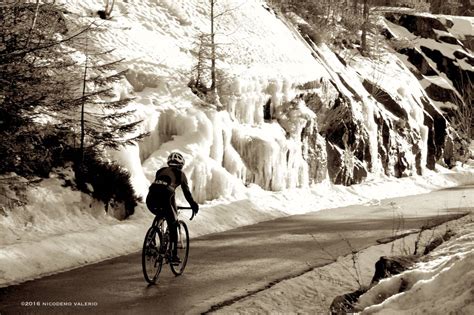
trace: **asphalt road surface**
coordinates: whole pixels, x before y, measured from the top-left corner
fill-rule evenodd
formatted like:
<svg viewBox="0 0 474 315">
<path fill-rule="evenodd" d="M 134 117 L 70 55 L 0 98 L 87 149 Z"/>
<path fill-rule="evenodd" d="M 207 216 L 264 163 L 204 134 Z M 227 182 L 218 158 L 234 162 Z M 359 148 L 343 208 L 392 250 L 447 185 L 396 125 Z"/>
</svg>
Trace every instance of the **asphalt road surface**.
<svg viewBox="0 0 474 315">
<path fill-rule="evenodd" d="M 474 203 L 474 184 L 420 195 L 385 200 L 377 204 L 352 206 L 287 217 L 197 238 L 191 240 L 189 261 L 184 274 L 178 277 L 174 276 L 165 264 L 157 284 L 149 287 L 142 276 L 140 252 L 14 286 L 0 289 L 0 314 L 78 314 L 82 313 L 145 314 L 196 314 L 206 312 L 212 308 L 217 309 L 221 304 L 263 289 L 272 283 L 301 274 L 313 268 L 330 263 L 338 256 L 349 254 L 353 249 L 358 250 L 374 245 L 380 240 L 411 229 L 417 229 L 424 225 L 440 223 L 454 218 L 460 213 L 472 211 Z"/>
</svg>

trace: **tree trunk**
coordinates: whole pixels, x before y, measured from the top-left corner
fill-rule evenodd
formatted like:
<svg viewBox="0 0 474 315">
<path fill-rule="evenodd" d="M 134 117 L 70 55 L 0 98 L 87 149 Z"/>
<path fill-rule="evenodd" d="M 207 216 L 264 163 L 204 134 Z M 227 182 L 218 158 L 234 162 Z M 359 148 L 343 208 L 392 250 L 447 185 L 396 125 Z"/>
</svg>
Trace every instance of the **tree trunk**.
<svg viewBox="0 0 474 315">
<path fill-rule="evenodd" d="M 367 31 L 369 23 L 369 9 L 368 0 L 364 0 L 363 5 L 363 22 L 362 26 L 361 45 L 362 52 L 365 56 L 368 52 L 367 41 Z"/>
<path fill-rule="evenodd" d="M 37 17 L 38 19 L 39 7 L 40 5 L 39 0 L 36 0 L 35 14 L 33 19 L 29 34 L 27 40 L 25 49 L 26 48 L 28 48 L 31 38 L 33 32 L 36 25 Z"/>
<path fill-rule="evenodd" d="M 112 0 L 112 2 L 109 8 L 109 0 L 107 0 L 105 11 L 107 17 L 109 18 L 110 16 L 114 6 L 115 0 Z"/>
<path fill-rule="evenodd" d="M 86 86 L 87 80 L 88 58 L 88 35 L 86 35 L 85 52 L 86 56 L 84 68 L 83 79 L 83 83 L 82 98 L 83 96 L 81 107 L 81 117 L 80 121 L 81 125 L 80 151 L 81 159 L 80 157 L 81 164 L 84 158 L 84 152 L 85 130 L 85 119 L 84 115 L 85 107 L 85 102 Z"/>
<path fill-rule="evenodd" d="M 216 86 L 216 61 L 215 42 L 214 21 L 214 10 L 215 0 L 210 0 L 211 10 L 211 85 L 210 90 L 215 90 Z"/>
</svg>

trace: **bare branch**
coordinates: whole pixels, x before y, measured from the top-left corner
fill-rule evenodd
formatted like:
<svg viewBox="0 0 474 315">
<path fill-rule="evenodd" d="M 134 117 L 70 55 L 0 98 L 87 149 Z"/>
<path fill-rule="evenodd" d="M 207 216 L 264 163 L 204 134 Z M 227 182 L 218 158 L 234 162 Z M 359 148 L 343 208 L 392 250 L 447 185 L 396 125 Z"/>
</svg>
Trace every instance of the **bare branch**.
<svg viewBox="0 0 474 315">
<path fill-rule="evenodd" d="M 19 56 L 28 54 L 37 51 L 53 47 L 69 41 L 83 34 L 88 31 L 93 27 L 91 26 L 97 26 L 96 21 L 92 21 L 88 26 L 77 33 L 65 39 L 57 41 L 54 42 L 46 45 L 40 46 L 34 48 L 28 49 L 22 51 L 18 51 L 10 53 L 3 54 L 2 57 L 5 56 Z"/>
<path fill-rule="evenodd" d="M 219 13 L 215 15 L 214 16 L 215 20 L 216 19 L 231 12 L 236 10 L 240 8 L 245 5 L 245 2 L 243 2 L 241 3 L 235 7 L 228 9 Z"/>
</svg>

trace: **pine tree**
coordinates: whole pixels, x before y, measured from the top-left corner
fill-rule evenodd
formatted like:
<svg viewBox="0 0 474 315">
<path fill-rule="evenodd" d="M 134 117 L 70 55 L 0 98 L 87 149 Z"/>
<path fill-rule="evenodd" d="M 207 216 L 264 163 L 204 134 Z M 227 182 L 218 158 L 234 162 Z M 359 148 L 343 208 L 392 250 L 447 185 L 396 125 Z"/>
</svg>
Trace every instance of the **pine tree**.
<svg viewBox="0 0 474 315">
<path fill-rule="evenodd" d="M 0 134 L 2 140 L 0 144 L 0 157 L 3 163 L 0 167 L 0 173 L 15 171 L 21 174 L 47 175 L 51 167 L 62 160 L 62 154 L 73 152 L 78 145 L 77 136 L 81 129 L 84 134 L 84 146 L 93 147 L 116 147 L 123 144 L 128 144 L 141 137 L 132 133 L 139 122 L 122 122 L 129 119 L 131 112 L 123 109 L 131 99 L 107 99 L 113 96 L 111 84 L 123 77 L 124 72 L 115 70 L 119 62 L 98 62 L 107 53 L 87 53 L 90 60 L 88 65 L 80 64 L 72 55 L 81 44 L 81 36 L 87 35 L 93 29 L 93 25 L 73 31 L 69 30 L 63 11 L 59 6 L 52 4 L 41 4 L 37 0 L 36 3 L 16 3 L 4 5 L 0 8 Z M 82 107 L 93 110 L 81 112 Z M 90 87 L 81 93 L 81 87 Z M 79 113 L 84 113 L 82 121 Z"/>
<path fill-rule="evenodd" d="M 3 140 L 0 144 L 0 157 L 3 161 L 0 172 L 13 171 L 37 174 L 47 173 L 48 165 L 56 149 L 60 149 L 62 140 L 53 138 L 58 135 L 64 135 L 56 115 L 50 113 L 59 113 L 68 108 L 72 108 L 74 103 L 71 90 L 67 88 L 72 81 L 62 73 L 71 71 L 75 63 L 66 52 L 62 45 L 65 41 L 57 38 L 66 34 L 67 28 L 62 13 L 57 7 L 46 4 L 40 5 L 38 1 L 34 4 L 16 3 L 2 6 L 0 10 L 0 24 L 1 30 L 0 45 L 0 136 Z M 54 147 L 44 147 L 43 142 L 54 143 Z"/>
<path fill-rule="evenodd" d="M 85 59 L 84 63 L 80 65 L 82 72 L 82 88 L 81 97 L 77 99 L 80 104 L 80 118 L 72 116 L 66 122 L 72 126 L 80 124 L 80 141 L 79 150 L 82 158 L 86 148 L 107 147 L 115 149 L 123 145 L 132 145 L 137 141 L 147 135 L 145 134 L 135 134 L 136 128 L 141 121 L 136 121 L 128 122 L 128 118 L 134 113 L 134 110 L 126 109 L 132 98 L 128 97 L 121 97 L 114 94 L 113 85 L 123 80 L 127 70 L 117 70 L 117 68 L 123 60 L 106 61 L 106 57 L 110 55 L 113 50 L 96 52 L 98 48 L 90 45 L 88 38 L 88 34 L 86 34 L 85 44 L 84 48 L 85 54 Z"/>
</svg>

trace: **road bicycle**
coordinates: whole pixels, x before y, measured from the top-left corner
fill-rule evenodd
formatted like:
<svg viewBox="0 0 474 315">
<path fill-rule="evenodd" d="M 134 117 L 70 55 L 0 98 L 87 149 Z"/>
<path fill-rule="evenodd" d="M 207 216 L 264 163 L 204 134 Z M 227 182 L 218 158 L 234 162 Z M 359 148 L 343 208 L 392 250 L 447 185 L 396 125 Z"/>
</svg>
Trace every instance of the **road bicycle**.
<svg viewBox="0 0 474 315">
<path fill-rule="evenodd" d="M 172 252 L 171 248 L 172 244 L 170 240 L 169 230 L 165 219 L 156 216 L 151 226 L 148 230 L 145 236 L 142 252 L 142 267 L 145 280 L 150 284 L 155 284 L 162 269 L 163 264 L 169 264 L 172 272 L 176 276 L 181 275 L 184 271 L 188 259 L 189 249 L 189 232 L 187 226 L 184 221 L 178 219 L 178 232 L 177 253 L 181 260 L 179 263 L 171 261 Z M 191 207 L 177 207 L 179 216 L 180 209 L 191 209 Z M 194 216 L 194 211 L 190 219 L 191 221 Z"/>
</svg>

